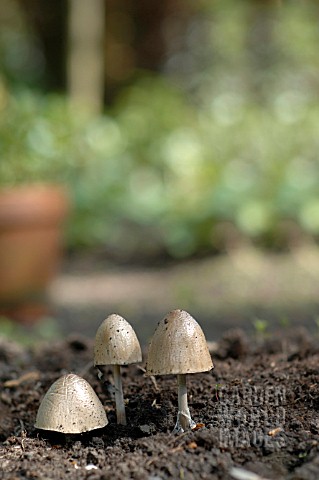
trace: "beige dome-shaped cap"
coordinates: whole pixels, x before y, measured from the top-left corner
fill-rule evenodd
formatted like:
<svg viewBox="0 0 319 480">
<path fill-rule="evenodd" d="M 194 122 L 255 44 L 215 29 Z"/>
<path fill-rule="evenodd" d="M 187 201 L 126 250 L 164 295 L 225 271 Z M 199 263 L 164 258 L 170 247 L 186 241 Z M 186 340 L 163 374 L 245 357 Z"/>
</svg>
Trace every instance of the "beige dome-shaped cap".
<svg viewBox="0 0 319 480">
<path fill-rule="evenodd" d="M 101 428 L 109 424 L 102 404 L 93 389 L 87 381 L 80 377 L 74 374 L 68 374 L 61 377 L 55 382 L 54 382 L 45 395 L 40 405 L 36 418 L 35 427 L 39 429 L 61 432 L 67 434 L 76 434 Z"/>
<path fill-rule="evenodd" d="M 148 375 L 183 374 L 208 371 L 212 369 L 213 365 L 204 334 L 201 328 L 191 315 L 185 311 L 181 310 L 174 310 L 167 315 L 164 319 L 159 322 L 149 347 L 146 370 Z"/>
<path fill-rule="evenodd" d="M 142 360 L 142 354 L 139 342 L 135 333 L 131 325 L 122 317 L 116 314 L 111 314 L 102 323 L 98 329 L 96 334 L 94 352 L 94 365 L 126 365 L 141 362 Z"/>
</svg>

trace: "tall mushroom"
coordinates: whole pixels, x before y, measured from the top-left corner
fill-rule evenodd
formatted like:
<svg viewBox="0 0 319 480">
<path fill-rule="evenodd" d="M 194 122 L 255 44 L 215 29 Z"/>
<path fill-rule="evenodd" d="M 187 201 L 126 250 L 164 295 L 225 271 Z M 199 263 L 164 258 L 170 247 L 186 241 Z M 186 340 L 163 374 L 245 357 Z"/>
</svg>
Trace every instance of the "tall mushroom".
<svg viewBox="0 0 319 480">
<path fill-rule="evenodd" d="M 204 372 L 212 369 L 213 365 L 204 334 L 201 328 L 191 315 L 185 311 L 181 310 L 173 310 L 162 320 L 159 323 L 152 338 L 149 346 L 146 370 L 146 375 L 159 375 L 176 374 L 178 382 L 178 415 L 175 427 L 173 432 L 182 432 L 195 426 L 190 414 L 188 406 L 187 398 L 186 375 L 190 373 Z"/>
<path fill-rule="evenodd" d="M 67 434 L 76 434 L 97 429 L 102 428 L 108 424 L 108 422 L 104 408 L 90 384 L 84 379 L 74 374 L 68 374 L 61 377 L 53 383 L 43 398 L 38 410 L 35 425 L 37 429 L 55 431 Z"/>
<path fill-rule="evenodd" d="M 98 367 L 105 365 L 113 365 L 113 370 L 117 419 L 118 424 L 126 425 L 126 417 L 122 385 L 120 366 L 141 362 L 142 356 L 140 345 L 136 335 L 132 327 L 124 318 L 117 314 L 111 314 L 104 320 L 98 329 L 96 334 L 94 352 L 94 365 Z"/>
</svg>

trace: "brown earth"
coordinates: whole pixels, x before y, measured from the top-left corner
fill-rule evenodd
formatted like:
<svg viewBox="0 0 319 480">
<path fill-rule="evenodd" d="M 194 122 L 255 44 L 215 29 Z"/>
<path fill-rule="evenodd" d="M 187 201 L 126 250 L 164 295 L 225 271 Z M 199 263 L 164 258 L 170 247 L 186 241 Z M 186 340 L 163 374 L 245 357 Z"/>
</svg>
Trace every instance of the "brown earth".
<svg viewBox="0 0 319 480">
<path fill-rule="evenodd" d="M 26 348 L 4 339 L 0 342 L 0 478 L 8 480 L 25 479 L 113 479 L 139 479 L 148 480 L 173 479 L 314 480 L 319 479 L 319 389 L 318 384 L 319 340 L 302 328 L 295 330 L 284 329 L 267 336 L 261 335 L 249 338 L 240 330 L 228 331 L 217 344 L 209 344 L 216 368 L 208 373 L 189 375 L 188 382 L 190 411 L 199 429 L 178 435 L 172 434 L 177 412 L 177 396 L 176 379 L 172 376 L 152 378 L 144 376 L 143 369 L 135 365 L 122 369 L 128 421 L 128 426 L 117 426 L 115 417 L 111 372 L 106 371 L 104 382 L 100 382 L 92 364 L 92 341 L 80 336 L 72 336 L 63 341 L 56 341 Z M 51 384 L 65 372 L 74 372 L 84 377 L 93 387 L 105 407 L 110 422 L 106 427 L 86 434 L 68 436 L 35 430 L 34 423 L 40 401 Z"/>
</svg>

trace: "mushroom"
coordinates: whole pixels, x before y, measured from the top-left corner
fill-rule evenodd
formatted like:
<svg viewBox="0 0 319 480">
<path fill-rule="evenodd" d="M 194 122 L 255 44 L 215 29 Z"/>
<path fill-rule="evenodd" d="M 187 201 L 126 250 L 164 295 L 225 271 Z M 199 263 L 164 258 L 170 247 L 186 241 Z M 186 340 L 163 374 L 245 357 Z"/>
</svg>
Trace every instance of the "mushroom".
<svg viewBox="0 0 319 480">
<path fill-rule="evenodd" d="M 213 365 L 204 334 L 201 328 L 191 315 L 185 311 L 181 310 L 172 310 L 164 319 L 159 322 L 151 341 L 149 347 L 146 369 L 146 375 L 158 375 L 177 374 L 178 386 L 178 414 L 174 432 L 179 433 L 195 426 L 190 414 L 187 399 L 186 374 L 191 373 L 204 372 L 212 369 Z"/>
<path fill-rule="evenodd" d="M 117 314 L 111 314 L 104 320 L 98 329 L 96 334 L 94 352 L 94 365 L 98 367 L 104 365 L 112 365 L 114 381 L 117 421 L 118 424 L 126 425 L 126 417 L 122 385 L 120 366 L 141 362 L 142 356 L 140 345 L 136 335 L 132 327 L 124 318 Z"/>
<path fill-rule="evenodd" d="M 53 383 L 45 395 L 38 409 L 35 425 L 38 429 L 55 431 L 67 434 L 76 434 L 102 428 L 108 424 L 106 414 L 102 404 L 90 384 L 84 379 L 74 374 L 66 374 Z"/>
</svg>

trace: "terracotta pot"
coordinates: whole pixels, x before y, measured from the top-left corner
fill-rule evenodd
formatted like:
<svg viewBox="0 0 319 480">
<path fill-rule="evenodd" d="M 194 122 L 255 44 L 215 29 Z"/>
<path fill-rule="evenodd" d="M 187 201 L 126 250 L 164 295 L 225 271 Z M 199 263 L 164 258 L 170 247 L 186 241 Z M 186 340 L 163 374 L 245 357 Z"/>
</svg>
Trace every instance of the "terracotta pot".
<svg viewBox="0 0 319 480">
<path fill-rule="evenodd" d="M 24 322 L 29 322 L 40 316 L 45 307 L 44 299 L 47 287 L 57 271 L 62 251 L 62 225 L 68 210 L 68 202 L 66 193 L 62 188 L 52 185 L 30 185 L 27 186 L 0 191 L 0 313 Z"/>
</svg>

